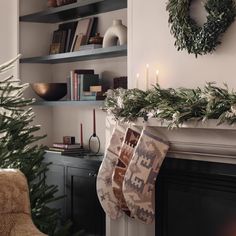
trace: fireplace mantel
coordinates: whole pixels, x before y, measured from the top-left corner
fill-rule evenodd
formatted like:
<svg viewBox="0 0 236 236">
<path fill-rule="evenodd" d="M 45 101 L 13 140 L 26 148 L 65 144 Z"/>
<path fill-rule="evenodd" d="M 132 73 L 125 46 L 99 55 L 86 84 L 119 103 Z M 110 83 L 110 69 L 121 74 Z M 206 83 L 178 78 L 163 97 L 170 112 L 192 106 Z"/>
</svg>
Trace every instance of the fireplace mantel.
<svg viewBox="0 0 236 236">
<path fill-rule="evenodd" d="M 191 160 L 207 161 L 208 162 L 223 163 L 236 164 L 236 126 L 232 126 L 225 124 L 217 125 L 218 120 L 209 120 L 204 123 L 197 121 L 186 122 L 179 128 L 171 129 L 173 130 L 168 129 L 168 123 L 164 123 L 157 121 L 154 117 L 145 122 L 141 118 L 137 120 L 137 122 L 128 124 L 126 123 L 118 123 L 125 128 L 133 125 L 141 130 L 145 128 L 152 132 L 156 133 L 160 137 L 170 142 L 170 148 L 166 158 L 171 158 Z M 107 218 L 107 236 L 141 236 L 146 235 L 151 236 L 155 236 L 155 229 L 154 225 L 144 225 L 125 216 L 117 221 L 113 221 Z M 108 141 L 116 122 L 109 116 L 106 123 L 106 140 Z"/>
<path fill-rule="evenodd" d="M 180 128 L 168 129 L 168 122 L 161 122 L 154 118 L 152 118 L 147 121 L 143 121 L 140 117 L 136 122 L 130 123 L 118 123 L 125 127 L 134 125 L 140 128 L 140 129 L 145 128 L 155 133 L 162 138 L 170 142 L 170 148 L 167 156 L 170 156 L 174 158 L 189 159 L 206 161 L 217 162 L 229 163 L 236 164 L 236 146 L 235 142 L 236 136 L 236 126 L 232 125 L 225 124 L 217 125 L 218 120 L 208 120 L 204 123 L 200 121 L 195 120 L 184 123 Z M 107 129 L 111 131 L 116 124 L 115 120 L 110 116 L 108 116 L 107 121 Z M 109 133 L 106 138 L 109 139 Z"/>
</svg>

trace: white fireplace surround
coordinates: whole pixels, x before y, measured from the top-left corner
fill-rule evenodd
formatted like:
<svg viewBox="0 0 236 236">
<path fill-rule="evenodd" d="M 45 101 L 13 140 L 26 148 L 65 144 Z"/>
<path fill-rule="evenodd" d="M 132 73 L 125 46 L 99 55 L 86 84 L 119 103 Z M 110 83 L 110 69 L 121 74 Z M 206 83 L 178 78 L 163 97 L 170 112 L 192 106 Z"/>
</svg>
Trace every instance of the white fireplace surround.
<svg viewBox="0 0 236 236">
<path fill-rule="evenodd" d="M 170 148 L 167 157 L 205 161 L 236 164 L 236 146 L 235 142 L 236 136 L 236 127 L 225 124 L 218 126 L 217 124 L 217 120 L 209 120 L 204 123 L 200 121 L 194 120 L 193 121 L 184 123 L 180 128 L 171 130 L 167 128 L 168 123 L 162 123 L 153 118 L 144 123 L 141 117 L 138 121 L 132 124 L 120 124 L 118 125 L 129 126 L 134 125 L 140 128 L 140 130 L 144 128 L 148 129 L 152 132 L 154 132 L 160 137 L 170 142 Z M 106 226 L 106 236 L 155 236 L 155 224 L 149 225 L 145 225 L 127 217 L 128 216 L 124 216 L 116 221 L 111 220 L 107 217 Z M 106 140 L 109 141 L 109 138 L 113 129 L 116 124 L 112 118 L 108 116 L 106 124 Z"/>
</svg>

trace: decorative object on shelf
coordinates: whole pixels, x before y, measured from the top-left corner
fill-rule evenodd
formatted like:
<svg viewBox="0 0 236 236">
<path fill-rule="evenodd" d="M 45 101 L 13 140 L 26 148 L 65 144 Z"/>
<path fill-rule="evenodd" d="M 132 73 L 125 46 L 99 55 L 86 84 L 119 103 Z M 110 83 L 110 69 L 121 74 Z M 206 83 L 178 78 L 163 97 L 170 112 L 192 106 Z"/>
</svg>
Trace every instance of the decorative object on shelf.
<svg viewBox="0 0 236 236">
<path fill-rule="evenodd" d="M 102 45 L 103 43 L 103 37 L 100 36 L 100 33 L 95 33 L 95 36 L 90 37 L 89 42 L 89 44 L 95 44 Z"/>
<path fill-rule="evenodd" d="M 98 173 L 97 178 L 97 194 L 102 207 L 105 212 L 111 219 L 115 219 L 119 218 L 122 214 L 122 212 L 120 208 L 119 207 L 118 202 L 113 192 L 112 185 L 112 177 L 116 163 L 118 162 L 118 159 L 123 141 L 124 141 L 124 137 L 125 133 L 123 129 L 120 127 L 116 127 L 113 132 L 110 141 Z"/>
<path fill-rule="evenodd" d="M 114 194 L 117 199 L 120 209 L 124 212 L 129 216 L 130 216 L 130 211 L 128 207 L 124 198 L 123 191 L 123 183 L 126 172 L 129 165 L 140 136 L 140 133 L 136 130 L 133 129 L 135 128 L 128 128 L 126 132 L 124 141 L 122 145 L 118 161 L 115 167 L 112 178 L 112 186 Z"/>
<path fill-rule="evenodd" d="M 121 88 L 127 89 L 127 76 L 123 76 L 121 77 L 117 77 L 113 79 L 113 87 L 114 89 Z"/>
<path fill-rule="evenodd" d="M 58 7 L 64 5 L 70 4 L 75 2 L 78 0 L 56 0 L 57 4 Z"/>
<path fill-rule="evenodd" d="M 145 130 L 142 133 L 134 153 L 124 177 L 123 186 L 123 192 L 124 198 L 133 218 L 140 220 L 142 223 L 150 224 L 155 220 L 155 182 L 163 161 L 169 148 L 168 143 L 162 140 L 157 136 Z"/>
<path fill-rule="evenodd" d="M 96 133 L 96 116 L 95 109 L 93 109 L 93 134 L 90 136 L 89 141 L 89 151 L 94 152 L 92 153 L 98 154 L 100 150 L 100 140 Z M 96 143 L 96 147 L 97 146 L 95 151 L 93 150 L 92 149 L 92 142 L 93 144 Z"/>
<path fill-rule="evenodd" d="M 103 48 L 114 46 L 116 46 L 119 42 L 119 45 L 123 45 L 127 44 L 127 27 L 122 24 L 122 20 L 113 20 L 113 25 L 109 28 L 108 29 L 105 34 L 103 40 Z"/>
<path fill-rule="evenodd" d="M 65 83 L 33 83 L 35 84 L 31 84 L 31 86 L 34 91 L 38 96 L 47 101 L 55 101 L 59 100 L 65 96 L 66 96 L 67 92 L 67 84 Z"/>
<path fill-rule="evenodd" d="M 47 4 L 49 8 L 50 7 L 57 7 L 57 0 L 48 0 Z"/>
<path fill-rule="evenodd" d="M 235 16 L 236 9 L 234 0 L 207 0 L 205 4 L 205 8 L 208 14 L 206 23 L 202 27 L 197 25 L 196 21 L 191 18 L 190 13 L 190 7 L 192 0 L 183 1 L 173 0 L 169 0 L 166 8 L 169 14 L 169 23 L 171 26 L 171 33 L 175 38 L 175 45 L 178 51 L 181 50 L 186 49 L 189 54 L 195 54 L 195 56 L 211 53 L 215 50 L 216 46 L 220 44 L 220 37 L 228 28 L 234 20 Z"/>
<path fill-rule="evenodd" d="M 169 128 L 178 127 L 184 122 L 195 119 L 204 122 L 209 119 L 218 119 L 218 125 L 219 125 L 225 122 L 231 125 L 236 122 L 236 92 L 232 91 L 231 92 L 225 84 L 225 88 L 221 88 L 212 83 L 207 83 L 203 89 L 199 88 L 193 89 L 182 88 L 176 89 L 171 88 L 167 89 L 162 89 L 158 84 L 148 91 L 144 91 L 137 89 L 130 89 L 126 90 L 124 89 L 108 90 L 104 108 L 109 114 L 113 115 L 116 120 L 127 122 L 134 121 L 139 117 L 143 117 L 145 121 L 153 117 L 161 121 L 164 121 L 168 123 Z"/>
</svg>

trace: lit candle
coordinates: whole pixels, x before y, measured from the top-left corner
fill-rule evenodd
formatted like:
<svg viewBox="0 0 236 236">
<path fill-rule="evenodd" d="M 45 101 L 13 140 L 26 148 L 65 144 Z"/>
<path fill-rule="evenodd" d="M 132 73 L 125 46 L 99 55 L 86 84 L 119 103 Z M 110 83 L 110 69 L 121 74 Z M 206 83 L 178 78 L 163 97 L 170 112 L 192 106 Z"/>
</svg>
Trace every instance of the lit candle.
<svg viewBox="0 0 236 236">
<path fill-rule="evenodd" d="M 136 78 L 136 87 L 138 90 L 139 86 L 139 79 L 140 75 L 141 74 L 137 73 Z"/>
<path fill-rule="evenodd" d="M 159 70 L 156 70 L 156 84 L 159 84 L 158 78 L 159 72 Z"/>
<path fill-rule="evenodd" d="M 146 90 L 150 89 L 149 88 L 149 64 L 147 64 L 146 67 Z"/>
<path fill-rule="evenodd" d="M 83 147 L 83 126 L 81 122 L 80 127 L 80 139 L 81 145 L 80 143 L 82 149 Z"/>
</svg>

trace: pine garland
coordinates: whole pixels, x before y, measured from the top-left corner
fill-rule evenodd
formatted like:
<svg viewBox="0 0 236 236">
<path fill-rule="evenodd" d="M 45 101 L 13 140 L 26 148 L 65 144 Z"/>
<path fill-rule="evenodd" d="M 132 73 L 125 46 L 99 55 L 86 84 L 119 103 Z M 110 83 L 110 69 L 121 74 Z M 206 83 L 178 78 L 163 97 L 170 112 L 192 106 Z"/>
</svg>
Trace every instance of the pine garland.
<svg viewBox="0 0 236 236">
<path fill-rule="evenodd" d="M 203 89 L 199 88 L 193 89 L 180 88 L 176 89 L 171 88 L 167 89 L 162 89 L 158 84 L 151 89 L 145 92 L 138 89 L 130 89 L 126 90 L 124 89 L 108 90 L 104 108 L 109 114 L 113 115 L 116 120 L 123 122 L 128 122 L 137 120 L 138 117 L 142 117 L 145 121 L 153 117 L 161 121 L 167 121 L 170 128 L 178 127 L 185 122 L 194 119 L 201 121 L 205 121 L 208 119 L 218 119 L 218 125 L 223 123 L 234 124 L 236 121 L 236 93 L 233 91 L 230 92 L 226 84 L 222 89 L 214 84 L 216 83 L 207 83 Z"/>
<path fill-rule="evenodd" d="M 216 46 L 220 44 L 220 36 L 224 33 L 234 20 L 236 12 L 236 9 L 234 0 L 207 0 L 205 7 L 208 14 L 207 17 L 207 21 L 202 27 L 198 25 L 191 17 L 189 12 L 192 0 L 169 0 L 166 8 L 169 13 L 169 23 L 171 26 L 171 33 L 175 38 L 175 45 L 178 51 L 181 50 L 186 49 L 189 54 L 195 54 L 195 56 L 211 53 L 215 50 Z"/>
</svg>

